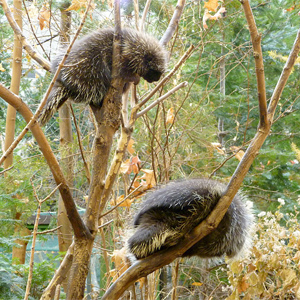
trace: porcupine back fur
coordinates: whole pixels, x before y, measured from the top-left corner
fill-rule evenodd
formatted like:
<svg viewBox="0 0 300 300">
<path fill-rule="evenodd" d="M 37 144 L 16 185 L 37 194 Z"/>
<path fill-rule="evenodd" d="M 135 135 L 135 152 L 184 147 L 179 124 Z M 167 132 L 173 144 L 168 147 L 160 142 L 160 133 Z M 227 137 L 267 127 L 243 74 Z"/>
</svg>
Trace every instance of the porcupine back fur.
<svg viewBox="0 0 300 300">
<path fill-rule="evenodd" d="M 127 246 L 132 254 L 138 259 L 144 258 L 160 250 L 168 248 L 175 245 L 189 232 L 202 222 L 215 207 L 225 190 L 225 185 L 218 181 L 209 179 L 191 179 L 189 180 L 175 181 L 157 189 L 153 192 L 148 194 L 140 209 L 135 216 L 134 221 L 135 233 L 131 236 L 127 242 Z M 238 193 L 234 198 L 228 210 L 219 225 L 215 230 L 195 244 L 183 254 L 183 257 L 198 256 L 204 258 L 222 257 L 225 253 L 230 259 L 234 257 L 251 245 L 251 233 L 253 228 L 254 220 L 253 215 L 242 199 L 243 197 Z"/>
<path fill-rule="evenodd" d="M 101 107 L 104 98 L 110 86 L 111 80 L 112 60 L 113 42 L 114 30 L 110 28 L 98 30 L 92 33 L 75 42 L 55 83 L 48 98 L 45 106 L 39 117 L 39 124 L 44 125 L 68 98 L 78 103 L 91 104 Z M 126 83 L 131 82 L 138 83 L 141 76 L 149 82 L 158 81 L 165 70 L 166 66 L 166 52 L 156 39 L 148 34 L 142 33 L 130 28 L 122 29 L 121 50 L 120 75 Z M 55 72 L 65 53 L 65 50 L 57 55 L 52 64 L 51 69 L 52 73 Z"/>
</svg>

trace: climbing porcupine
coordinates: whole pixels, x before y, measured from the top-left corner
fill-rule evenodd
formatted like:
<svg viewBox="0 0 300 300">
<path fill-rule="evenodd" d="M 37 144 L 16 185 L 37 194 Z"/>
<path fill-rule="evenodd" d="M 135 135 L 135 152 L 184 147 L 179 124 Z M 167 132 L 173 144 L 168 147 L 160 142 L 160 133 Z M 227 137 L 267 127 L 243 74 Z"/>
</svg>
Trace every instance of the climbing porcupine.
<svg viewBox="0 0 300 300">
<path fill-rule="evenodd" d="M 175 245 L 206 218 L 215 207 L 225 190 L 226 186 L 218 181 L 205 178 L 176 181 L 172 182 L 162 187 L 158 187 L 154 192 L 148 194 L 140 209 L 134 218 L 135 233 L 131 236 L 127 242 L 127 246 L 132 254 L 138 259 L 144 258 L 160 250 L 168 248 Z M 236 194 L 227 212 L 216 229 L 191 247 L 182 255 L 183 257 L 196 256 L 207 258 L 218 257 L 225 254 L 231 259 L 241 252 L 249 247 L 251 243 L 251 233 L 254 222 L 254 218 L 249 208 L 244 203 L 240 194 Z"/>
<path fill-rule="evenodd" d="M 69 98 L 78 103 L 92 104 L 101 107 L 104 98 L 111 84 L 112 59 L 114 30 L 109 28 L 98 30 L 92 33 L 75 42 L 64 64 L 47 100 L 46 104 L 39 117 L 39 122 L 42 126 L 49 120 L 58 108 Z M 156 39 L 148 34 L 142 33 L 130 28 L 122 29 L 121 36 L 121 59 L 119 68 L 121 78 L 123 78 L 125 83 L 123 91 L 130 85 L 126 83 L 133 82 L 137 85 L 141 76 L 150 83 L 159 80 L 166 67 L 166 52 Z M 51 67 L 52 74 L 54 73 L 63 57 L 65 52 L 62 51 L 54 60 Z"/>
</svg>

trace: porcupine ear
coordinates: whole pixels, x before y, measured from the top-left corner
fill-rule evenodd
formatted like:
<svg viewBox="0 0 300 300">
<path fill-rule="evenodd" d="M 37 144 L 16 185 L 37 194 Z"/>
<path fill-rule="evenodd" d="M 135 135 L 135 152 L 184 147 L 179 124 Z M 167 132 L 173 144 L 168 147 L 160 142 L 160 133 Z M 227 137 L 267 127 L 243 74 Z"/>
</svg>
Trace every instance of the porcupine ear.
<svg viewBox="0 0 300 300">
<path fill-rule="evenodd" d="M 48 97 L 46 104 L 38 118 L 38 121 L 41 126 L 44 126 L 51 118 L 54 114 L 63 104 L 68 98 L 68 95 L 66 90 L 59 82 L 55 82 L 55 83 Z"/>
</svg>

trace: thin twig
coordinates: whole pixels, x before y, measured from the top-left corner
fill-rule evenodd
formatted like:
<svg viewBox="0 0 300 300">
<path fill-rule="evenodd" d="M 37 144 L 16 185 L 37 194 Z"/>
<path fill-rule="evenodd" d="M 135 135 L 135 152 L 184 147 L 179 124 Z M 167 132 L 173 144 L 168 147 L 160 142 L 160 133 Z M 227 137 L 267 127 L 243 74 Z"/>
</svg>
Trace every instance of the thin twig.
<svg viewBox="0 0 300 300">
<path fill-rule="evenodd" d="M 114 221 L 113 219 L 99 226 L 98 229 L 100 229 L 108 225 Z"/>
<path fill-rule="evenodd" d="M 55 228 L 39 232 L 35 233 L 38 234 L 46 234 L 51 233 L 56 231 L 62 227 L 62 225 L 59 226 Z"/>
<path fill-rule="evenodd" d="M 2 7 L 7 19 L 11 26 L 14 31 L 15 34 L 19 39 L 22 43 L 23 47 L 31 57 L 39 63 L 45 70 L 50 71 L 50 63 L 41 56 L 34 49 L 29 43 L 26 38 L 23 34 L 22 31 L 16 22 L 8 5 L 6 1 L 7 0 L 0 0 L 0 4 Z"/>
<path fill-rule="evenodd" d="M 136 105 L 136 109 L 138 109 L 144 105 L 164 84 L 170 80 L 170 79 L 184 62 L 188 59 L 194 50 L 194 46 L 192 45 L 191 45 L 181 58 L 170 72 L 164 77 L 150 93 L 143 98 L 138 101 L 140 102 Z"/>
<path fill-rule="evenodd" d="M 138 190 L 143 186 L 141 185 L 140 185 L 129 194 L 121 201 L 116 205 L 112 208 L 100 216 L 100 218 L 101 218 L 109 214 L 113 211 L 123 203 L 130 197 Z"/>
<path fill-rule="evenodd" d="M 30 121 L 25 127 L 19 135 L 6 151 L 2 156 L 0 160 L 0 166 L 2 163 L 6 158 L 16 147 L 23 138 L 25 135 L 35 123 L 43 108 L 53 87 L 56 80 L 57 79 L 61 69 L 62 69 L 63 65 L 67 58 L 84 24 L 92 0 L 90 0 L 80 25 L 79 26 L 72 41 L 68 47 L 66 52 L 63 58 L 59 64 L 57 69 L 52 80 L 44 97 L 38 108 Z M 0 0 L 4 3 L 6 3 L 5 0 Z"/>
<path fill-rule="evenodd" d="M 10 167 L 0 172 L 0 176 L 1 175 L 6 172 L 12 169 L 13 168 L 15 167 L 13 166 Z"/>
<path fill-rule="evenodd" d="M 137 113 L 136 117 L 138 118 L 145 114 L 151 109 L 167 98 L 171 95 L 175 93 L 178 90 L 182 88 L 187 86 L 188 85 L 188 81 L 187 83 L 186 81 L 179 84 L 175 87 L 162 96 L 158 98 L 158 99 L 153 102 L 147 107 L 138 113 Z"/>
<path fill-rule="evenodd" d="M 77 123 L 75 116 L 74 111 L 71 104 L 69 106 L 72 114 L 75 127 L 76 131 L 79 148 L 81 155 L 82 160 L 83 160 L 86 177 L 89 184 L 90 184 L 90 171 L 84 155 L 82 142 L 80 130 Z"/>
</svg>

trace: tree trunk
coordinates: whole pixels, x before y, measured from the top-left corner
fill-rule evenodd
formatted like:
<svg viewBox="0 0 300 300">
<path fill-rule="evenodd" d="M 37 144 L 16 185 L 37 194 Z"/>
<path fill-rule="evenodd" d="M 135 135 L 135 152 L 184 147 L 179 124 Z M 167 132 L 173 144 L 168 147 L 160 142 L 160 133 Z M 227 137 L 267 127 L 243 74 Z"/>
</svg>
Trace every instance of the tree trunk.
<svg viewBox="0 0 300 300">
<path fill-rule="evenodd" d="M 69 187 L 72 187 L 73 183 L 74 175 L 72 149 L 73 138 L 72 135 L 72 127 L 70 115 L 70 109 L 67 101 L 59 110 L 60 143 L 61 163 L 62 169 L 66 178 Z M 68 218 L 66 210 L 61 195 L 59 195 L 58 208 L 57 222 L 58 226 L 61 226 L 58 231 L 58 236 L 59 252 L 67 252 L 68 249 L 72 242 L 72 237 L 73 233 L 71 224 Z M 68 2 L 62 4 L 61 9 L 61 23 L 60 44 L 63 46 L 69 43 L 69 38 L 71 22 L 71 12 L 64 10 L 71 4 Z M 64 281 L 62 285 L 65 291 L 67 291 L 67 281 Z"/>
<path fill-rule="evenodd" d="M 22 66 L 22 44 L 16 35 L 14 35 L 13 61 L 12 64 L 12 74 L 10 90 L 17 95 L 19 94 Z M 6 151 L 14 140 L 15 128 L 16 112 L 15 108 L 10 105 L 8 105 L 7 111 L 4 147 Z M 13 247 L 12 256 L 13 259 L 17 259 L 18 263 L 23 264 L 25 263 L 26 248 L 28 241 L 19 239 L 14 242 L 19 246 Z M 16 21 L 20 28 L 22 28 L 22 0 L 13 0 L 14 10 L 14 17 Z M 15 226 L 15 235 L 24 236 L 30 234 L 30 232 L 26 227 Z M 4 169 L 10 167 L 13 163 L 13 152 L 9 154 L 4 162 Z M 17 213 L 15 217 L 19 221 L 21 214 Z"/>
</svg>

